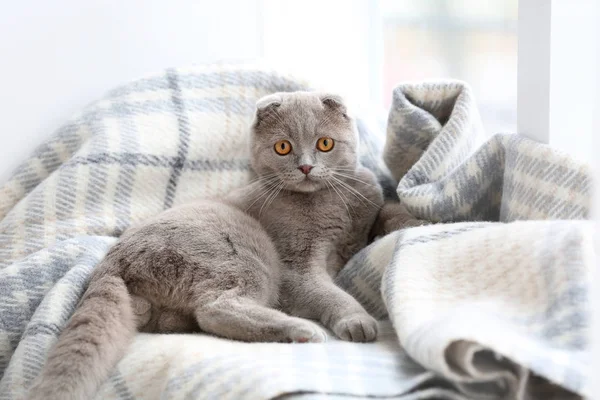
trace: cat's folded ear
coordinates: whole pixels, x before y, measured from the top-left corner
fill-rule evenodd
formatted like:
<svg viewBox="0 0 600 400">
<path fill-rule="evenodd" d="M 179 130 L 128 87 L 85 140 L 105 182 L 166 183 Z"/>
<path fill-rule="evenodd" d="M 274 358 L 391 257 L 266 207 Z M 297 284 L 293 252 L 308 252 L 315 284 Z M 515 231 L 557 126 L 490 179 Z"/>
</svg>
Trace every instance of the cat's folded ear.
<svg viewBox="0 0 600 400">
<path fill-rule="evenodd" d="M 277 108 L 281 105 L 282 101 L 282 97 L 279 93 L 275 93 L 263 97 L 258 100 L 256 104 L 256 112 L 254 125 L 258 126 L 258 124 L 268 116 L 275 112 Z"/>
<path fill-rule="evenodd" d="M 334 94 L 327 93 L 319 94 L 319 97 L 324 106 L 330 110 L 338 112 L 344 116 L 345 118 L 349 119 L 347 112 L 347 107 L 342 97 L 338 95 Z"/>
</svg>

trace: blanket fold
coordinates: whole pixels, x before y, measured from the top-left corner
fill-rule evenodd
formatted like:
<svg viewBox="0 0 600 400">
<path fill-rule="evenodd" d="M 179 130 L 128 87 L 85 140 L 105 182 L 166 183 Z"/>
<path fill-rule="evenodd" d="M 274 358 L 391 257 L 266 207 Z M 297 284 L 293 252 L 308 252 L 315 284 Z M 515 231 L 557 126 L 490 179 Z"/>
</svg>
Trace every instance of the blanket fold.
<svg viewBox="0 0 600 400">
<path fill-rule="evenodd" d="M 589 396 L 589 289 L 593 257 L 591 225 L 588 221 L 592 174 L 587 167 L 554 150 L 514 135 L 484 136 L 472 91 L 464 83 L 455 81 L 400 85 L 395 91 L 386 137 L 359 121 L 362 163 L 374 171 L 385 188 L 394 190 L 409 211 L 420 218 L 443 223 L 400 230 L 379 239 L 353 257 L 338 276 L 337 283 L 357 298 L 380 322 L 381 337 L 373 344 L 344 343 L 333 338 L 327 343 L 302 345 L 234 342 L 206 335 L 138 335 L 128 352 L 98 394 L 97 399 L 197 398 L 202 399 L 340 398 L 447 399 L 539 399 Z M 22 399 L 84 291 L 93 268 L 126 228 L 167 208 L 201 196 L 222 194 L 250 180 L 246 133 L 258 98 L 277 91 L 310 90 L 309 83 L 253 65 L 213 65 L 168 70 L 118 87 L 71 119 L 16 170 L 0 191 L 0 399 Z"/>
<path fill-rule="evenodd" d="M 434 221 L 448 222 L 480 220 L 505 222 L 523 219 L 579 219 L 588 217 L 591 197 L 591 173 L 589 167 L 552 148 L 512 134 L 497 134 L 486 140 L 474 97 L 467 84 L 457 81 L 398 85 L 394 92 L 393 103 L 388 120 L 384 159 L 399 184 L 397 188 L 398 195 L 409 211 L 419 218 Z"/>
<path fill-rule="evenodd" d="M 398 184 L 397 193 L 404 206 L 417 217 L 434 221 L 483 221 L 433 225 L 407 229 L 388 235 L 354 257 L 338 277 L 338 282 L 363 303 L 367 310 L 380 318 L 390 317 L 405 350 L 422 365 L 459 384 L 459 391 L 472 398 L 537 398 L 542 393 L 547 396 L 549 386 L 558 398 L 589 392 L 589 296 L 594 258 L 591 222 L 577 220 L 589 216 L 592 179 L 589 168 L 548 147 L 514 135 L 496 135 L 482 142 L 479 118 L 473 97 L 467 84 L 454 82 L 399 85 L 389 117 L 384 157 Z M 529 379 L 530 370 L 565 388 L 566 392 L 546 382 Z"/>
</svg>

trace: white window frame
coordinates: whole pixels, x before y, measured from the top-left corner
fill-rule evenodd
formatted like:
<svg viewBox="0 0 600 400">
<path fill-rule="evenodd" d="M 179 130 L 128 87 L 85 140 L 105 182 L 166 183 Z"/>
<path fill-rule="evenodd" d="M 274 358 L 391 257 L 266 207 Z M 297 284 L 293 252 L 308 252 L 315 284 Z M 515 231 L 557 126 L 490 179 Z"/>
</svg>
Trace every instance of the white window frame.
<svg viewBox="0 0 600 400">
<path fill-rule="evenodd" d="M 597 30 L 598 12 L 595 0 L 519 0 L 518 45 L 517 132 L 534 140 L 551 145 L 587 162 L 593 161 L 593 135 L 594 115 L 598 114 L 594 109 L 595 98 L 594 88 L 598 79 L 597 47 L 600 40 Z"/>
</svg>

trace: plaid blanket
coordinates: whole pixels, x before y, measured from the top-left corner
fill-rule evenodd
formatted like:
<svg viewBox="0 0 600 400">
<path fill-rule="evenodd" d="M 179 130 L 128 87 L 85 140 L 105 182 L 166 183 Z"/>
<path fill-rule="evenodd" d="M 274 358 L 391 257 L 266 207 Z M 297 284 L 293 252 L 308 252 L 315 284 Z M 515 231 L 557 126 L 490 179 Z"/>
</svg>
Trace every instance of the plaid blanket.
<svg viewBox="0 0 600 400">
<path fill-rule="evenodd" d="M 98 394 L 97 399 L 172 398 L 233 399 L 379 397 L 402 399 L 436 398 L 463 399 L 562 398 L 590 394 L 587 370 L 588 293 L 592 253 L 590 224 L 582 220 L 588 215 L 591 181 L 588 169 L 547 147 L 511 135 L 485 139 L 470 88 L 459 82 L 398 86 L 388 122 L 387 141 L 359 120 L 363 163 L 377 173 L 390 199 L 396 196 L 419 218 L 446 223 L 400 230 L 379 239 L 355 256 L 338 276 L 338 283 L 360 300 L 371 313 L 381 319 L 379 341 L 369 344 L 345 343 L 332 338 L 325 344 L 240 343 L 204 335 L 138 335 L 128 352 Z M 249 181 L 247 130 L 257 98 L 272 92 L 309 89 L 303 81 L 258 67 L 219 65 L 170 70 L 119 87 L 72 119 L 25 161 L 0 192 L 0 399 L 22 399 L 86 287 L 92 269 L 127 227 L 167 208 L 200 196 L 222 194 Z"/>
</svg>

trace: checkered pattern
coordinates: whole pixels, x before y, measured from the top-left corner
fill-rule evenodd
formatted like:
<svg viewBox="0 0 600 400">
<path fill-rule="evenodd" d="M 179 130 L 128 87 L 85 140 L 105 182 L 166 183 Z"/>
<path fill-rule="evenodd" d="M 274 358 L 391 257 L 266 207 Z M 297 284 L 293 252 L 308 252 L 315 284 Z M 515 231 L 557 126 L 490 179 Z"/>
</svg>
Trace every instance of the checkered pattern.
<svg viewBox="0 0 600 400">
<path fill-rule="evenodd" d="M 588 379 L 584 369 L 587 346 L 587 295 L 591 252 L 589 225 L 582 221 L 517 221 L 522 219 L 562 219 L 586 217 L 591 183 L 586 168 L 549 148 L 509 135 L 484 139 L 469 87 L 456 81 L 433 84 L 403 85 L 395 91 L 383 156 L 383 138 L 359 120 L 362 162 L 376 172 L 390 197 L 398 196 L 415 215 L 435 221 L 516 221 L 512 223 L 468 222 L 405 229 L 380 239 L 354 257 L 338 276 L 338 283 L 358 298 L 381 322 L 381 335 L 375 344 L 351 344 L 331 339 L 328 343 L 303 345 L 239 343 L 203 335 L 139 335 L 98 395 L 99 399 L 167 398 L 236 399 L 355 397 L 480 399 L 523 398 L 525 390 L 544 399 L 550 391 L 569 390 L 588 395 Z M 222 194 L 248 181 L 247 131 L 257 98 L 272 92 L 308 89 L 307 83 L 259 67 L 218 65 L 171 70 L 121 86 L 76 116 L 35 152 L 0 190 L 0 399 L 22 399 L 85 289 L 91 271 L 127 226 L 199 196 Z M 530 371 L 560 385 L 552 388 Z M 384 158 L 396 181 L 385 172 Z"/>
<path fill-rule="evenodd" d="M 461 394 L 474 398 L 551 398 L 571 398 L 567 391 L 590 395 L 589 356 L 591 273 L 594 263 L 591 222 L 583 221 L 589 214 L 592 181 L 590 168 L 551 148 L 514 135 L 496 135 L 487 139 L 483 133 L 473 96 L 468 86 L 459 81 L 400 85 L 395 91 L 393 105 L 389 116 L 384 158 L 398 182 L 398 197 L 415 216 L 444 224 L 407 229 L 386 236 L 355 256 L 338 276 L 338 283 L 362 302 L 369 312 L 381 319 L 391 318 L 403 348 L 418 362 L 453 383 Z M 531 377 L 532 372 L 561 387 L 553 387 L 546 381 Z"/>
</svg>

